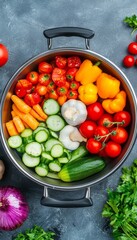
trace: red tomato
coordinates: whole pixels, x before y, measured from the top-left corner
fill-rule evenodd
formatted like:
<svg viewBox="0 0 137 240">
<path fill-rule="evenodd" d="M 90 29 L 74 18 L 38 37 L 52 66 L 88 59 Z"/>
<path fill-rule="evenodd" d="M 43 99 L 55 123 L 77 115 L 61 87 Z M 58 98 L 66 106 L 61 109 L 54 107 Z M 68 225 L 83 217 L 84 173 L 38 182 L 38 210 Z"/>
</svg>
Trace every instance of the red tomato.
<svg viewBox="0 0 137 240">
<path fill-rule="evenodd" d="M 26 77 L 26 79 L 32 83 L 34 85 L 36 85 L 38 82 L 39 74 L 37 72 L 33 71 L 32 71 L 28 73 Z"/>
<path fill-rule="evenodd" d="M 56 88 L 56 87 L 55 83 L 52 81 L 51 80 L 47 86 L 48 93 L 49 92 L 51 92 L 49 91 Z"/>
<path fill-rule="evenodd" d="M 66 95 L 68 91 L 68 88 L 64 86 L 62 87 L 58 87 L 57 90 L 58 95 L 61 96 Z"/>
<path fill-rule="evenodd" d="M 67 98 L 70 99 L 77 99 L 78 97 L 78 92 L 75 90 L 69 90 L 67 94 Z"/>
<path fill-rule="evenodd" d="M 1 67 L 7 63 L 8 59 L 8 51 L 6 47 L 7 46 L 5 46 L 2 44 L 0 44 L 0 67 Z"/>
<path fill-rule="evenodd" d="M 50 83 L 50 79 L 51 75 L 49 74 L 43 73 L 39 75 L 38 82 L 43 85 L 46 86 Z"/>
<path fill-rule="evenodd" d="M 72 81 L 70 84 L 70 89 L 75 90 L 77 90 L 79 88 L 80 84 L 80 83 L 76 81 Z"/>
<path fill-rule="evenodd" d="M 70 83 L 67 81 L 66 81 L 64 86 L 68 89 L 70 88 Z"/>
<path fill-rule="evenodd" d="M 86 144 L 86 147 L 89 152 L 93 154 L 96 154 L 100 152 L 98 151 L 100 151 L 102 147 L 102 143 L 98 141 L 97 141 L 93 138 L 89 138 Z"/>
<path fill-rule="evenodd" d="M 135 60 L 133 56 L 128 55 L 124 57 L 123 62 L 124 66 L 128 68 L 132 67 L 135 63 Z"/>
<path fill-rule="evenodd" d="M 74 68 L 70 68 L 67 70 L 66 77 L 68 80 L 74 80 L 75 78 L 76 72 L 79 70 L 77 68 L 73 67 Z"/>
<path fill-rule="evenodd" d="M 101 103 L 97 102 L 94 102 L 96 103 L 91 104 L 88 106 L 87 107 L 88 116 L 91 120 L 96 121 L 100 119 L 104 112 L 104 110 Z"/>
<path fill-rule="evenodd" d="M 59 96 L 58 95 L 56 90 L 55 89 L 51 89 L 49 93 L 49 98 L 51 98 L 57 100 Z"/>
<path fill-rule="evenodd" d="M 68 60 L 68 67 L 71 68 L 79 68 L 81 64 L 81 59 L 77 56 L 71 56 L 73 57 L 69 57 Z"/>
<path fill-rule="evenodd" d="M 127 141 L 128 137 L 128 132 L 124 129 L 126 128 L 120 127 L 116 127 L 111 129 L 112 133 L 110 137 L 111 139 L 112 140 L 117 143 L 122 144 Z"/>
<path fill-rule="evenodd" d="M 119 126 L 127 127 L 130 123 L 131 121 L 131 114 L 127 111 L 119 111 L 121 112 L 117 112 L 114 116 L 114 122 L 117 122 Z M 121 121 L 121 125 L 120 123 Z"/>
<path fill-rule="evenodd" d="M 101 141 L 101 142 L 105 141 L 106 142 L 108 140 L 109 136 L 109 132 L 108 128 L 107 128 L 103 126 L 97 126 L 94 133 L 94 137 L 97 141 Z"/>
<path fill-rule="evenodd" d="M 108 156 L 112 158 L 114 158 L 120 155 L 122 149 L 120 144 L 117 143 L 113 141 L 109 141 L 106 145 L 105 147 L 105 151 L 107 155 Z"/>
<path fill-rule="evenodd" d="M 136 55 L 137 53 L 137 42 L 131 42 L 128 46 L 128 51 L 131 55 L 132 54 Z"/>
<path fill-rule="evenodd" d="M 41 102 L 41 98 L 39 94 L 37 93 L 32 93 L 30 94 L 26 94 L 24 100 L 29 106 L 33 106 L 40 103 Z"/>
<path fill-rule="evenodd" d="M 38 84 L 35 89 L 35 90 L 40 96 L 44 96 L 47 92 L 47 87 L 41 84 Z"/>
<path fill-rule="evenodd" d="M 62 68 L 61 69 L 66 67 L 67 63 L 67 58 L 60 56 L 56 56 L 55 58 L 55 62 L 58 68 Z"/>
<path fill-rule="evenodd" d="M 15 87 L 15 94 L 20 98 L 22 98 L 27 94 L 26 89 L 24 89 L 20 83 L 17 83 Z"/>
<path fill-rule="evenodd" d="M 21 98 L 25 96 L 26 94 L 31 92 L 33 89 L 32 83 L 25 79 L 20 79 L 17 83 L 15 87 L 15 92 L 17 96 Z"/>
<path fill-rule="evenodd" d="M 106 128 L 110 128 L 112 126 L 113 118 L 111 114 L 105 113 L 100 117 L 100 119 L 98 121 L 98 125 L 108 127 Z"/>
<path fill-rule="evenodd" d="M 61 87 L 65 85 L 66 79 L 66 75 L 65 77 L 66 71 L 64 69 L 56 68 L 54 68 L 52 74 L 52 79 L 55 84 L 59 87 Z"/>
<path fill-rule="evenodd" d="M 93 137 L 95 130 L 97 126 L 97 124 L 96 123 L 92 121 L 87 120 L 85 121 L 80 125 L 79 130 L 82 136 L 86 138 L 90 138 Z"/>
<path fill-rule="evenodd" d="M 38 65 L 38 69 L 40 73 L 47 73 L 47 74 L 51 73 L 53 69 L 51 64 L 47 62 L 42 62 Z"/>
</svg>

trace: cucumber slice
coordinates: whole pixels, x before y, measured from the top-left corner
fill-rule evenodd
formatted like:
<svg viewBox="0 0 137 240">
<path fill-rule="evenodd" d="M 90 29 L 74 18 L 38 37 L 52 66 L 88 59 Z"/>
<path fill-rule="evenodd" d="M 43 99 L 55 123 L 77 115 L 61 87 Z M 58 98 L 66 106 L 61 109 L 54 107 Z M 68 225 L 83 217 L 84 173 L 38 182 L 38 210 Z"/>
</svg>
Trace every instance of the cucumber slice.
<svg viewBox="0 0 137 240">
<path fill-rule="evenodd" d="M 53 137 L 57 139 L 59 138 L 58 134 L 55 132 L 51 130 L 49 130 L 49 132 L 52 138 Z"/>
<path fill-rule="evenodd" d="M 59 179 L 58 174 L 57 173 L 49 172 L 47 175 L 47 177 L 54 179 Z"/>
<path fill-rule="evenodd" d="M 58 140 L 54 138 L 49 139 L 47 142 L 46 140 L 45 147 L 45 151 L 47 152 L 51 151 L 51 148 L 56 144 L 60 144 L 61 146 L 61 142 Z"/>
<path fill-rule="evenodd" d="M 32 168 L 36 166 L 40 163 L 40 157 L 32 157 L 26 153 L 24 153 L 22 157 L 22 160 L 25 166 Z"/>
<path fill-rule="evenodd" d="M 10 147 L 15 149 L 21 146 L 22 144 L 22 138 L 18 135 L 14 135 L 16 136 L 12 136 L 8 138 L 8 143 Z"/>
<path fill-rule="evenodd" d="M 46 129 L 46 123 L 44 122 L 40 122 L 39 125 L 41 127 L 45 127 Z"/>
<path fill-rule="evenodd" d="M 23 144 L 17 148 L 16 149 L 18 153 L 24 153 L 25 151 L 25 145 Z"/>
<path fill-rule="evenodd" d="M 63 164 L 70 162 L 68 161 L 70 160 L 66 157 L 62 157 L 58 158 L 58 161 Z"/>
<path fill-rule="evenodd" d="M 43 164 L 39 165 L 35 167 L 35 171 L 37 174 L 38 175 L 42 177 L 43 177 L 47 176 L 48 172 L 48 167 L 49 166 Z"/>
<path fill-rule="evenodd" d="M 52 161 L 50 164 L 49 162 L 49 167 L 51 171 L 56 172 L 60 172 L 61 168 L 61 166 L 58 160 L 56 160 Z"/>
<path fill-rule="evenodd" d="M 55 158 L 61 157 L 62 156 L 64 151 L 63 146 L 59 144 L 55 144 L 51 149 L 51 156 Z"/>
<path fill-rule="evenodd" d="M 52 115 L 57 114 L 60 110 L 60 106 L 58 102 L 56 100 L 52 99 L 49 99 L 45 100 L 45 101 L 43 105 L 43 111 L 48 115 Z"/>
<path fill-rule="evenodd" d="M 49 160 L 53 160 L 53 157 L 49 154 L 46 152 L 42 152 L 41 156 L 43 159 L 44 161 L 44 159 Z"/>
<path fill-rule="evenodd" d="M 32 143 L 28 143 L 25 148 L 26 153 L 30 155 L 31 156 L 36 157 L 40 156 L 42 151 L 41 144 L 37 142 L 30 142 Z"/>
<path fill-rule="evenodd" d="M 46 121 L 47 127 L 51 130 L 57 132 L 64 128 L 65 124 L 65 122 L 63 118 L 58 115 L 51 115 L 53 116 L 49 116 Z"/>
<path fill-rule="evenodd" d="M 42 126 L 38 126 L 33 132 L 34 137 L 35 135 L 35 134 L 41 130 L 43 130 L 47 132 L 48 135 L 49 133 L 48 129 Z"/>
<path fill-rule="evenodd" d="M 35 135 L 35 140 L 40 143 L 41 143 L 45 142 L 48 138 L 49 134 L 44 130 L 42 130 L 38 131 Z"/>
<path fill-rule="evenodd" d="M 32 136 L 33 131 L 31 130 L 33 129 L 27 128 L 26 129 L 25 128 L 23 132 L 22 132 L 20 136 L 23 138 L 26 138 Z"/>
</svg>

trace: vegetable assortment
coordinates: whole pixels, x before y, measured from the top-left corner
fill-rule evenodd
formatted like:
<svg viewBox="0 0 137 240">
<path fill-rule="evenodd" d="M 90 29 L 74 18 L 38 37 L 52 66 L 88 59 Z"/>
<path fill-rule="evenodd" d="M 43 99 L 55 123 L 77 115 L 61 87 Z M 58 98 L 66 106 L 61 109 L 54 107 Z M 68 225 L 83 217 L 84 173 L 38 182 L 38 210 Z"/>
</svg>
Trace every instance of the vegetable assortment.
<svg viewBox="0 0 137 240">
<path fill-rule="evenodd" d="M 11 97 L 12 104 L 11 119 L 6 123 L 6 127 L 9 134 L 8 143 L 10 147 L 14 149 L 19 153 L 24 164 L 28 167 L 32 168 L 39 176 L 43 177 L 47 176 L 59 179 L 63 181 L 75 181 L 83 179 L 102 170 L 106 165 L 105 158 L 114 158 L 120 155 L 123 145 L 128 140 L 128 133 L 127 128 L 131 121 L 131 116 L 130 112 L 126 111 L 127 98 L 126 93 L 122 88 L 119 80 L 113 76 L 105 72 L 101 68 L 101 62 L 92 63 L 88 58 L 83 60 L 78 56 L 57 56 L 49 62 L 40 62 L 37 68 L 27 74 L 24 79 L 20 79 L 16 84 L 13 95 Z M 73 157 L 73 153 L 82 147 L 87 155 L 80 155 L 79 158 Z"/>
</svg>

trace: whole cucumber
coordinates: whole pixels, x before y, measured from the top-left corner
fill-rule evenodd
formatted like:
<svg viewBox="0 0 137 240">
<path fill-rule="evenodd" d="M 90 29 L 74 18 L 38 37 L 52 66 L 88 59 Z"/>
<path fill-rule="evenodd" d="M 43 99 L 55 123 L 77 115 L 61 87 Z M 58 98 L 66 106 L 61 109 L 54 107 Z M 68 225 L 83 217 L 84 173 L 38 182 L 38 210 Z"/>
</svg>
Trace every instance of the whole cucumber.
<svg viewBox="0 0 137 240">
<path fill-rule="evenodd" d="M 63 166 L 63 167 L 59 173 L 58 174 L 59 178 L 63 181 L 65 182 L 69 182 L 78 181 L 86 178 L 94 174 L 99 172 L 104 169 L 106 165 L 104 159 L 98 156 L 94 156 L 96 157 L 87 157 L 78 159 L 75 161 L 69 162 Z"/>
</svg>

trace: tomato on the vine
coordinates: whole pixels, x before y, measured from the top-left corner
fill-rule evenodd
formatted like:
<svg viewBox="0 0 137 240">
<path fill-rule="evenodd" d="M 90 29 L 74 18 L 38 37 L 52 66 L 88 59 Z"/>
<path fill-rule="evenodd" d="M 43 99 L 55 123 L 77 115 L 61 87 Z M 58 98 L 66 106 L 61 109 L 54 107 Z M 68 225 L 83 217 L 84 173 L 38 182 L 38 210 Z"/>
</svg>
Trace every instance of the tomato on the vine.
<svg viewBox="0 0 137 240">
<path fill-rule="evenodd" d="M 91 120 L 96 121 L 100 119 L 104 112 L 104 110 L 101 103 L 97 102 L 94 103 L 87 106 L 87 108 L 88 116 Z"/>
<path fill-rule="evenodd" d="M 26 79 L 32 83 L 34 85 L 36 85 L 38 82 L 39 75 L 36 71 L 32 71 L 28 73 L 26 77 Z"/>
<path fill-rule="evenodd" d="M 55 62 L 57 67 L 63 69 L 61 68 L 65 68 L 67 64 L 67 58 L 60 56 L 56 56 L 55 58 Z"/>
<path fill-rule="evenodd" d="M 78 97 L 78 92 L 75 90 L 69 90 L 67 94 L 67 98 L 70 99 L 77 99 Z"/>
<path fill-rule="evenodd" d="M 50 79 L 51 75 L 46 73 L 43 73 L 39 75 L 38 82 L 43 85 L 47 86 L 50 82 Z"/>
<path fill-rule="evenodd" d="M 108 128 L 107 128 L 104 126 L 97 126 L 94 133 L 94 138 L 98 141 L 104 142 L 105 141 L 106 142 L 108 140 L 109 136 L 109 132 Z"/>
<path fill-rule="evenodd" d="M 108 113 L 104 113 L 100 118 L 98 121 L 98 125 L 108 127 L 106 128 L 110 128 L 112 125 L 113 119 L 112 115 Z"/>
<path fill-rule="evenodd" d="M 136 55 L 137 53 L 137 42 L 131 42 L 128 46 L 128 51 L 131 55 L 132 54 Z"/>
<path fill-rule="evenodd" d="M 128 55 L 124 57 L 123 62 L 124 66 L 128 68 L 132 67 L 133 65 L 134 67 L 135 61 L 135 60 L 133 56 L 129 55 Z"/>
<path fill-rule="evenodd" d="M 117 143 L 122 144 L 127 141 L 128 137 L 128 133 L 125 128 L 121 127 L 116 127 L 111 129 L 112 133 L 110 137 L 111 139 L 112 140 Z"/>
<path fill-rule="evenodd" d="M 38 84 L 35 89 L 36 92 L 41 96 L 45 95 L 47 92 L 47 87 L 41 84 Z"/>
<path fill-rule="evenodd" d="M 40 64 L 39 62 L 38 69 L 39 73 L 47 73 L 48 74 L 52 72 L 53 68 L 51 64 L 47 62 L 41 62 Z"/>
<path fill-rule="evenodd" d="M 99 151 L 100 151 L 102 147 L 102 143 L 99 141 L 97 141 L 93 138 L 89 138 L 87 141 L 86 146 L 87 149 L 90 153 L 95 154 L 99 153 Z"/>
<path fill-rule="evenodd" d="M 131 121 L 131 114 L 127 111 L 121 111 L 116 113 L 115 112 L 114 118 L 114 122 L 117 122 L 119 126 L 127 127 L 130 123 Z M 120 123 L 121 121 L 121 125 Z"/>
<path fill-rule="evenodd" d="M 8 60 L 8 50 L 5 45 L 1 44 L 0 45 L 0 67 L 4 66 L 7 62 Z"/>
<path fill-rule="evenodd" d="M 120 155 L 122 149 L 121 145 L 113 141 L 108 141 L 110 142 L 107 142 L 105 147 L 105 151 L 107 155 L 108 156 L 112 158 L 114 158 Z"/>
<path fill-rule="evenodd" d="M 96 130 L 97 124 L 96 123 L 92 121 L 87 120 L 82 123 L 81 124 L 79 128 L 79 130 L 82 136 L 86 138 L 90 138 L 94 136 L 95 128 Z"/>
</svg>

